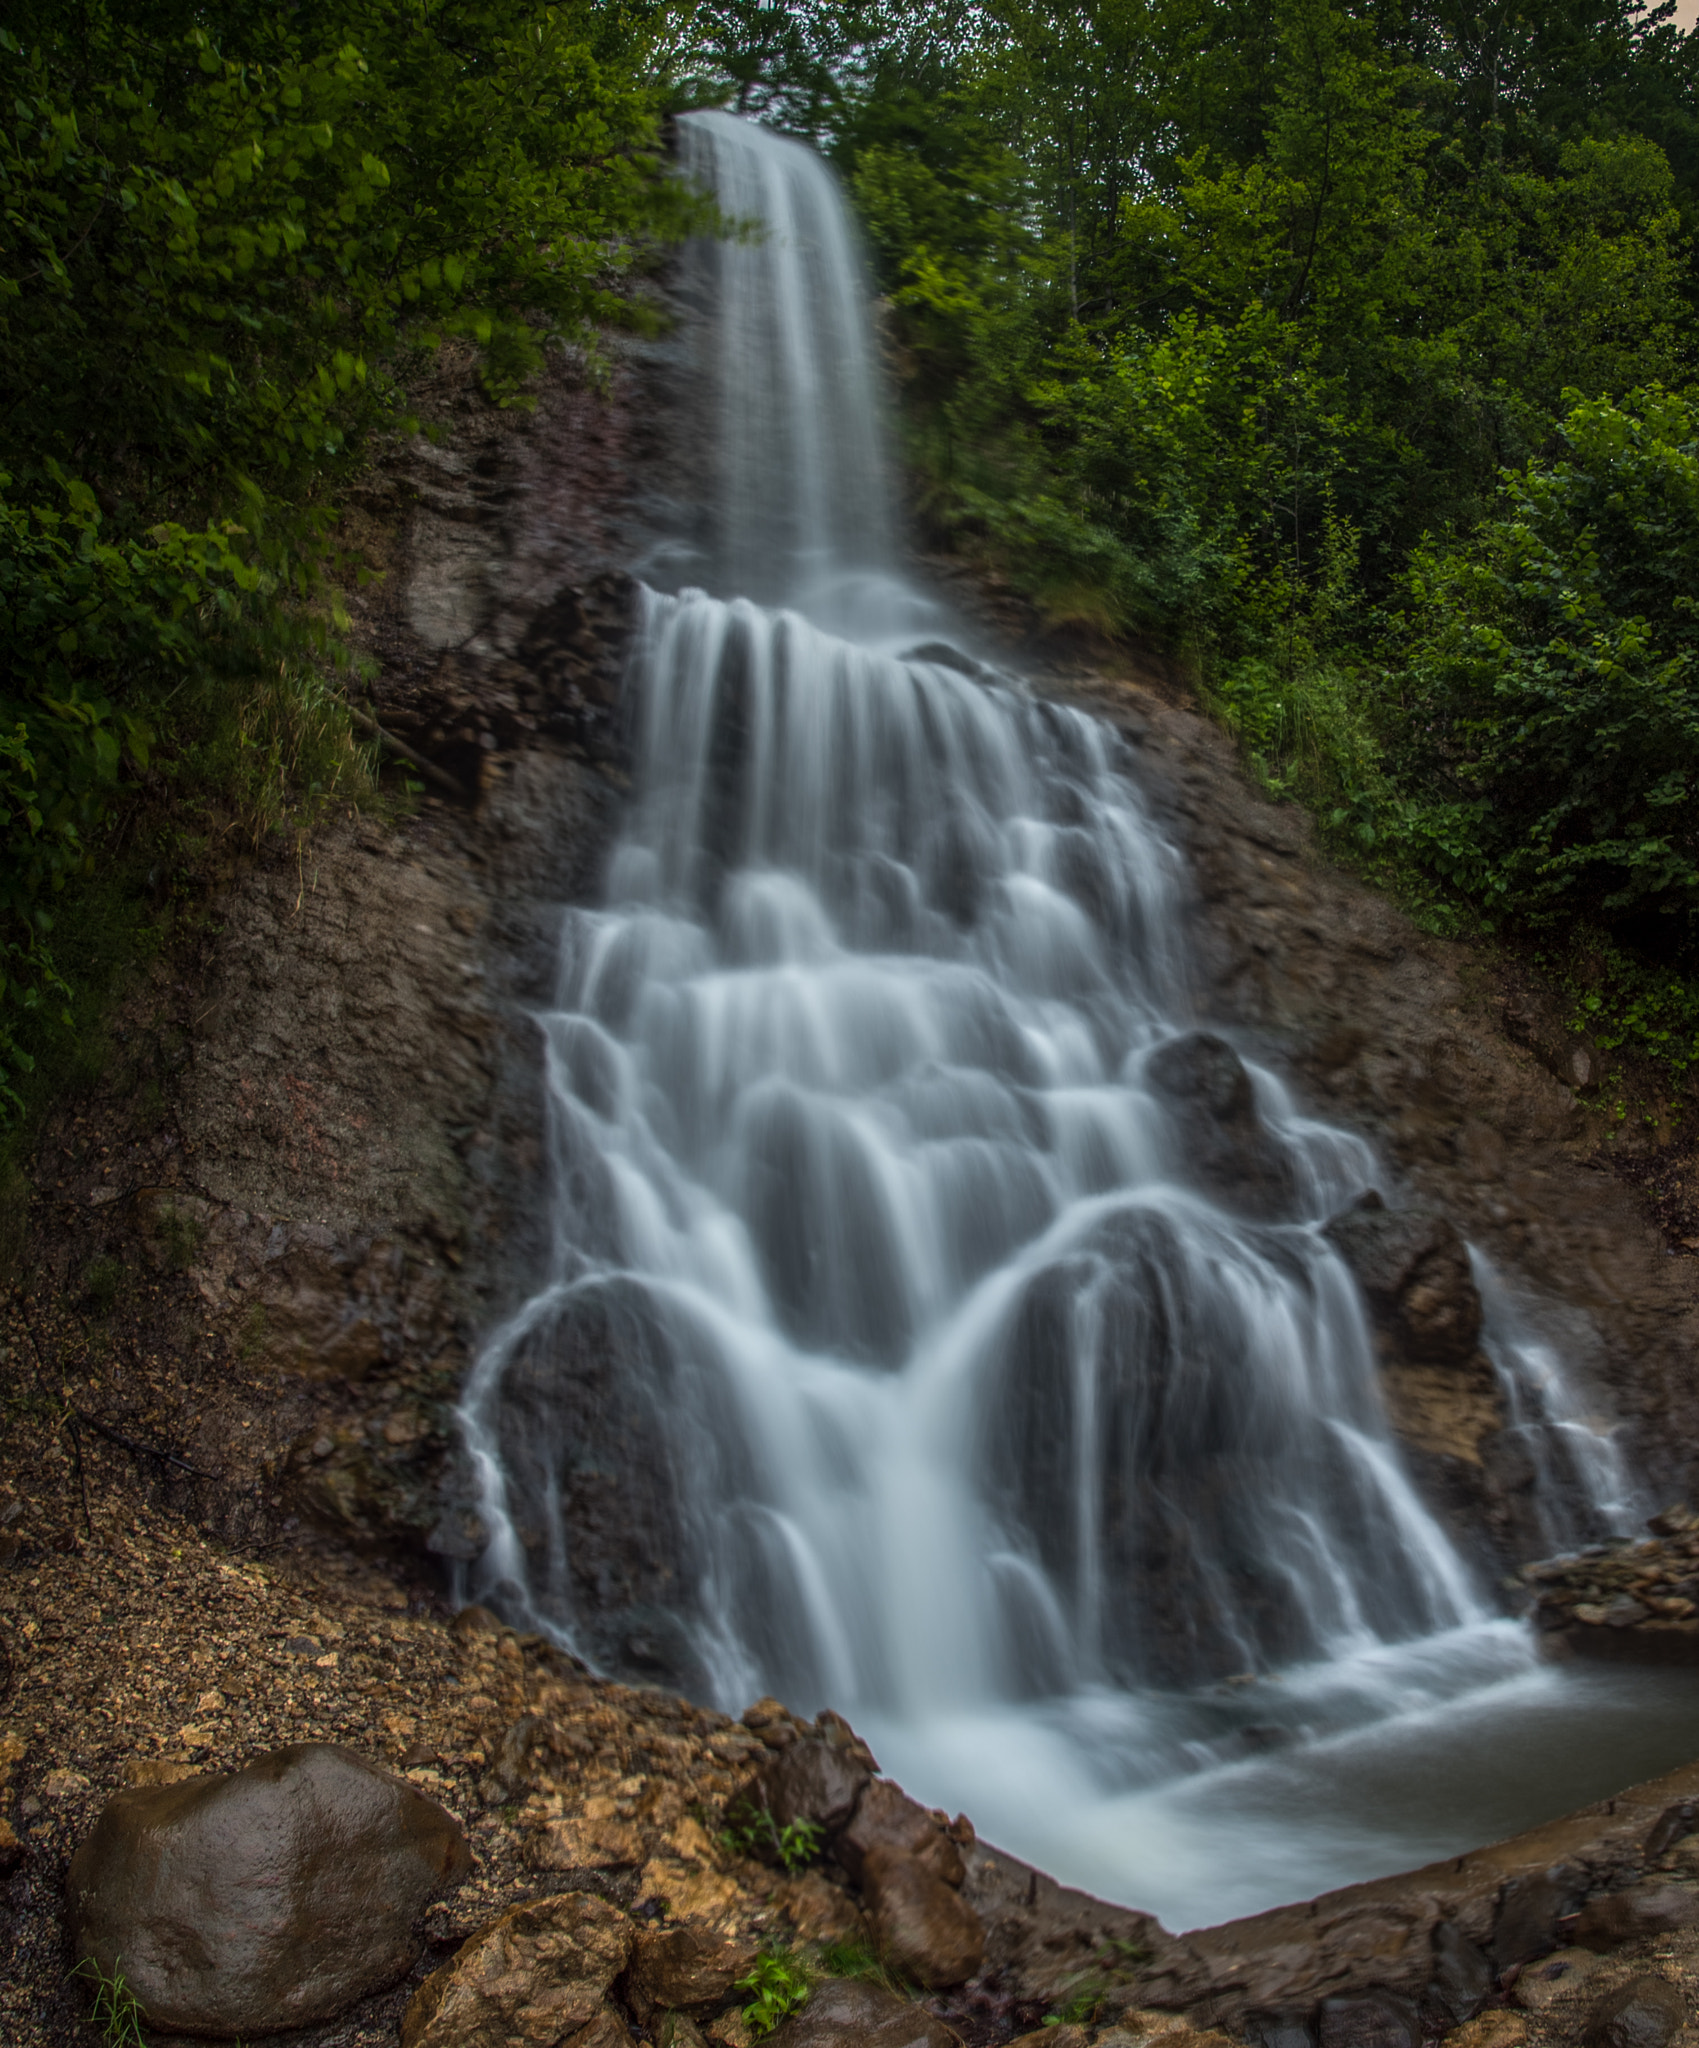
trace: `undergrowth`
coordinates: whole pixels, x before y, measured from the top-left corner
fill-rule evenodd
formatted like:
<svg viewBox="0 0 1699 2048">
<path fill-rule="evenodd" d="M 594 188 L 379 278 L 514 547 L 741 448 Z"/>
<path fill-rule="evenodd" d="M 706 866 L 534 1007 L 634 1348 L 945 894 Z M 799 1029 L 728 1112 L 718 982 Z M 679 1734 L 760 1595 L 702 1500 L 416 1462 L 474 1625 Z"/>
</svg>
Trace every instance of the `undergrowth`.
<svg viewBox="0 0 1699 2048">
<path fill-rule="evenodd" d="M 824 1944 L 819 1953 L 820 1968 L 827 1977 L 871 1982 L 899 1996 L 912 1998 L 915 1988 L 896 1971 L 874 1946 L 865 1940 L 847 1939 Z"/>
<path fill-rule="evenodd" d="M 773 1948 L 759 1957 L 748 1975 L 737 1982 L 736 1989 L 751 1993 L 750 2001 L 743 2009 L 743 2017 L 753 2036 L 761 2039 L 807 2004 L 811 1987 L 806 1967 L 787 1952 Z"/>
<path fill-rule="evenodd" d="M 820 1858 L 825 1834 L 819 1824 L 806 1817 L 799 1817 L 780 1827 L 768 1806 L 755 1807 L 745 1798 L 728 1810 L 719 1838 L 731 1853 L 778 1861 L 788 1871 L 800 1870 Z"/>
<path fill-rule="evenodd" d="M 53 997 L 17 1005 L 0 1023 L 0 1279 L 15 1271 L 23 1255 L 30 1200 L 28 1169 L 49 1111 L 121 1077 L 143 1126 L 156 1127 L 168 1104 L 162 1076 L 143 1060 L 125 1062 L 112 1036 L 113 1014 L 162 958 L 210 929 L 209 897 L 238 861 L 272 846 L 300 856 L 311 836 L 331 813 L 400 811 L 406 805 L 379 782 L 376 752 L 356 739 L 338 683 L 320 669 L 282 661 L 238 686 L 209 672 L 185 683 L 161 713 L 160 726 L 173 743 L 91 843 L 88 862 L 61 877 L 48 905 L 37 905 L 38 956 L 52 965 Z"/>
<path fill-rule="evenodd" d="M 141 2025 L 145 2016 L 140 2003 L 117 1963 L 109 1974 L 93 1958 L 85 1958 L 72 1972 L 91 1986 L 94 1995 L 90 2018 L 98 2029 L 105 2048 L 149 2048 Z"/>
</svg>

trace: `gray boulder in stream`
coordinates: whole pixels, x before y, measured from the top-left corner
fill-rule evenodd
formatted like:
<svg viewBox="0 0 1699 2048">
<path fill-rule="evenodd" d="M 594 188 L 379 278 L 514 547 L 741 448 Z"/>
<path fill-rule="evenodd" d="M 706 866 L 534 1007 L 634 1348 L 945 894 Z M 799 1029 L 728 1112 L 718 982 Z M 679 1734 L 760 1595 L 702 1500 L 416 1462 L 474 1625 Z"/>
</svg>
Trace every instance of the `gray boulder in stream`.
<svg viewBox="0 0 1699 2048">
<path fill-rule="evenodd" d="M 299 1744 L 275 1752 L 239 1771 L 117 1793 L 73 1858 L 67 1881 L 71 1931 L 78 1957 L 108 1978 L 121 1973 L 153 2028 L 184 2035 L 253 2038 L 328 2020 L 404 1975 L 421 1951 L 415 1923 L 431 1897 L 468 1875 L 472 1856 L 457 1820 L 406 1781 L 333 1744 Z"/>
</svg>

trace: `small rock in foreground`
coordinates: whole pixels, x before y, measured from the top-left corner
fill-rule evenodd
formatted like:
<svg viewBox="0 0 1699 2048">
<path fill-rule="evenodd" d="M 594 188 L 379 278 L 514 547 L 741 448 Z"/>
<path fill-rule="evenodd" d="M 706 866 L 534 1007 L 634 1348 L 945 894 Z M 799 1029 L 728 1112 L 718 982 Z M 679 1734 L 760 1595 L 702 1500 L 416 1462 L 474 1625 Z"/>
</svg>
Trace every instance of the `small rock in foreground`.
<svg viewBox="0 0 1699 2048">
<path fill-rule="evenodd" d="M 1539 2012 L 1574 1993 L 1599 1966 L 1600 1956 L 1588 1950 L 1579 1948 L 1560 1951 L 1524 1966 L 1517 1979 L 1514 1991 L 1515 2002 L 1524 2009 Z"/>
<path fill-rule="evenodd" d="M 1528 2023 L 1522 2014 L 1501 2009 L 1488 2011 L 1456 2028 L 1444 2036 L 1444 2048 L 1522 2048 L 1528 2037 Z"/>
<path fill-rule="evenodd" d="M 1664 2048 L 1685 2023 L 1685 2003 L 1678 1989 L 1661 1977 L 1642 1974 L 1603 1998 L 1590 2014 L 1583 2038 L 1587 2048 Z"/>
<path fill-rule="evenodd" d="M 68 1882 L 70 1927 L 77 1955 L 110 1977 L 120 1971 L 153 2028 L 186 2034 L 252 2038 L 330 2019 L 404 1975 L 420 1951 L 414 1924 L 431 1897 L 467 1876 L 472 1860 L 461 1826 L 442 1807 L 401 1778 L 336 1745 L 302 1744 L 279 1750 L 234 1773 L 119 1791 L 71 1860 Z"/>
<path fill-rule="evenodd" d="M 468 1940 L 451 1961 L 427 1978 L 410 2002 L 403 2021 L 402 2048 L 555 2048 L 595 2025 L 596 2033 L 582 2048 L 627 2048 L 629 2038 L 622 2022 L 602 2005 L 604 1994 L 629 1961 L 636 1930 L 625 1914 L 590 1892 L 572 1892 L 509 1908 Z"/>
</svg>

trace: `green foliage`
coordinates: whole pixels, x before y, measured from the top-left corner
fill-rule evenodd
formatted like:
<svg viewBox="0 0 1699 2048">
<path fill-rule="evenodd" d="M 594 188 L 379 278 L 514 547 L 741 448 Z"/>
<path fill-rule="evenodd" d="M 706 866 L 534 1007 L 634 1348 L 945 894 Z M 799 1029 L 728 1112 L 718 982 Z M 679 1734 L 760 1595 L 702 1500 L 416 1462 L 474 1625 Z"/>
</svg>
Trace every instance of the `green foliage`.
<svg viewBox="0 0 1699 2048">
<path fill-rule="evenodd" d="M 83 1274 L 83 1296 L 92 1313 L 99 1319 L 110 1314 L 123 1290 L 129 1271 L 122 1259 L 111 1256 L 101 1256 L 91 1261 Z"/>
<path fill-rule="evenodd" d="M 736 1989 L 751 1993 L 750 2001 L 743 2009 L 743 2017 L 755 2038 L 763 2037 L 807 2004 L 811 1989 L 806 1969 L 789 1955 L 773 1949 L 759 1957 L 749 1975 L 737 1982 Z"/>
<path fill-rule="evenodd" d="M 1585 915 L 1625 927 L 1653 949 L 1685 953 L 1699 934 L 1699 407 L 1654 387 L 1618 404 L 1574 397 L 1560 428 L 1560 452 L 1505 477 L 1499 507 L 1464 544 L 1422 551 L 1413 569 L 1396 758 L 1410 786 L 1448 826 L 1456 847 L 1435 847 L 1430 857 L 1447 881 L 1489 910 L 1540 925 Z"/>
<path fill-rule="evenodd" d="M 0 32 L 0 384 L 9 394 L 0 434 L 0 1106 L 4 1115 L 49 1026 L 71 1015 L 58 915 L 144 789 L 229 813 L 258 836 L 329 797 L 363 794 L 372 764 L 352 742 L 336 679 L 343 626 L 334 496 L 384 434 L 413 424 L 407 384 L 433 348 L 452 336 L 474 345 L 491 401 L 514 403 L 553 343 L 592 344 L 597 325 L 634 315 L 628 275 L 642 249 L 705 218 L 658 153 L 662 10 L 517 0 L 350 0 L 234 15 L 216 25 L 180 0 L 19 0 Z"/>
<path fill-rule="evenodd" d="M 734 1854 L 778 1860 L 787 1871 L 796 1871 L 819 1859 L 825 1837 L 819 1824 L 806 1817 L 798 1817 L 780 1828 L 768 1807 L 756 1808 L 748 1799 L 739 1799 L 728 1812 L 720 1836 L 721 1843 Z"/>
<path fill-rule="evenodd" d="M 913 1996 L 913 1987 L 894 1971 L 884 1957 L 866 1941 L 851 1939 L 825 1944 L 819 1952 L 819 1965 L 824 1974 L 834 1978 L 871 1981 L 900 1996 Z"/>
<path fill-rule="evenodd" d="M 127 1981 L 119 1964 L 108 1974 L 93 1958 L 86 1958 L 71 1971 L 73 1975 L 83 1978 L 93 1989 L 94 1997 L 90 2016 L 106 2048 L 148 2048 L 141 2023 L 145 2017 L 139 2001 Z"/>
<path fill-rule="evenodd" d="M 1151 1958 L 1149 1949 L 1137 1943 L 1112 1938 L 1095 1952 L 1092 1968 L 1067 1981 L 1068 1999 L 1043 2019 L 1043 2026 L 1095 2024 L 1110 1993 L 1125 1984 Z"/>
<path fill-rule="evenodd" d="M 1570 999 L 1569 1027 L 1607 1053 L 1630 1049 L 1652 1057 L 1678 1078 L 1699 1067 L 1699 978 L 1652 963 L 1612 945 L 1597 932 L 1581 927 L 1564 953 L 1537 957 Z"/>
<path fill-rule="evenodd" d="M 1537 10 L 1419 0 L 1391 10 L 1333 0 L 1081 0 L 1067 6 L 917 4 L 788 9 L 787 42 L 744 35 L 723 9 L 721 75 L 834 153 L 850 184 L 884 295 L 920 514 L 933 533 L 988 561 L 1053 620 L 1153 638 L 1180 654 L 1273 793 L 1305 802 L 1334 846 L 1396 887 L 1429 927 L 1460 933 L 1583 921 L 1618 976 L 1614 995 L 1588 984 L 1632 1036 L 1679 1061 L 1688 977 L 1699 972 L 1693 397 L 1699 323 L 1699 36 L 1643 0 L 1564 0 Z"/>
</svg>

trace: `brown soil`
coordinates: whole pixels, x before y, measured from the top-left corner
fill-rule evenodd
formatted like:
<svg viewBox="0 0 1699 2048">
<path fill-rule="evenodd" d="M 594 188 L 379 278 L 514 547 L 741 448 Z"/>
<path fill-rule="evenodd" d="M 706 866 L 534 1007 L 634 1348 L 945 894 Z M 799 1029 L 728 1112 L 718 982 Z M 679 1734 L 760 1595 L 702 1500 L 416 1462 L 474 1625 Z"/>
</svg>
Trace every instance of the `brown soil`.
<svg viewBox="0 0 1699 2048">
<path fill-rule="evenodd" d="M 229 1548 L 140 1488 L 126 1453 L 83 1432 L 80 1458 L 47 1406 L 12 1425 L 12 1482 L 0 1487 L 0 1800 L 23 1845 L 22 1863 L 0 1894 L 12 1966 L 0 1983 L 0 2037 L 12 2048 L 79 2048 L 95 2039 L 59 1923 L 69 1852 L 119 1785 L 234 1767 L 285 1743 L 320 1740 L 342 1743 L 407 1773 L 466 1822 L 478 1857 L 473 1879 L 429 1915 L 427 1951 L 412 1979 L 336 2024 L 289 2037 L 298 2048 L 393 2048 L 401 2006 L 420 1977 L 497 1909 L 564 1883 L 527 1860 L 527 1844 L 545 1818 L 601 1798 L 653 1831 L 689 1826 L 687 1804 L 716 1814 L 764 1752 L 758 1739 L 712 1711 L 594 1681 L 536 1638 L 519 1638 L 476 1610 L 456 1627 L 438 1597 L 341 1556 Z M 688 1841 L 752 1925 L 777 1925 L 773 1873 Z M 550 1739 L 531 1754 L 509 1732 L 546 1714 Z M 640 1868 L 613 1887 L 627 1906 L 638 1903 Z"/>
</svg>

